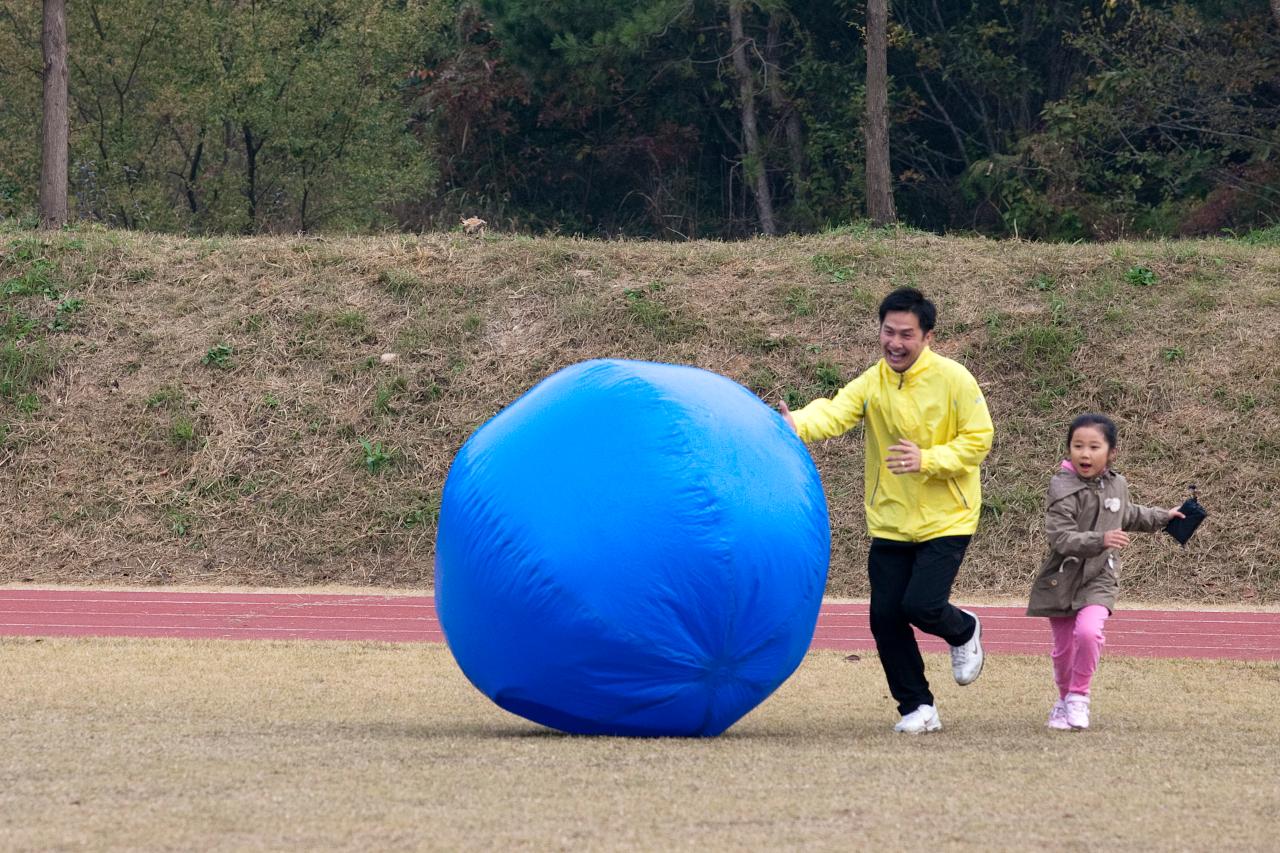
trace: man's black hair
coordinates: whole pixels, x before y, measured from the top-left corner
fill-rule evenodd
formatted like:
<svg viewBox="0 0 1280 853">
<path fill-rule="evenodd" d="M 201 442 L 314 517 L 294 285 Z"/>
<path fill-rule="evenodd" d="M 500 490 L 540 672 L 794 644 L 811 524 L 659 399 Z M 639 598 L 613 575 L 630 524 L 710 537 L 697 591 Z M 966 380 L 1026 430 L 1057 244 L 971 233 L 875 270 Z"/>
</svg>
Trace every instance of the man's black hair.
<svg viewBox="0 0 1280 853">
<path fill-rule="evenodd" d="M 922 333 L 926 334 L 932 330 L 936 323 L 936 306 L 917 289 L 910 287 L 904 287 L 895 290 L 885 297 L 879 307 L 879 319 L 882 324 L 888 312 L 908 311 L 914 314 L 918 320 Z"/>
<path fill-rule="evenodd" d="M 1097 428 L 1103 435 L 1110 449 L 1117 447 L 1118 431 L 1115 422 L 1105 415 L 1097 413 L 1085 413 L 1076 417 L 1071 423 L 1068 431 L 1067 444 L 1069 448 L 1075 432 L 1078 428 L 1087 426 Z"/>
</svg>

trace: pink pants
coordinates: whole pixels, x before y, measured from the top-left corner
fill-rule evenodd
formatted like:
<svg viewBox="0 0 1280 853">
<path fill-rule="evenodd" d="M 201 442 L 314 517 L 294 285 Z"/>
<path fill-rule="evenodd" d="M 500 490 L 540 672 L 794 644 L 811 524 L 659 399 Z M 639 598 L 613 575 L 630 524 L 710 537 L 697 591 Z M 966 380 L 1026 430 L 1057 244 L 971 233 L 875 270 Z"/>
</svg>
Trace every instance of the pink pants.
<svg viewBox="0 0 1280 853">
<path fill-rule="evenodd" d="M 1099 605 L 1087 605 L 1071 617 L 1049 617 L 1053 640 L 1052 659 L 1055 679 L 1061 699 L 1069 693 L 1089 696 L 1092 678 L 1099 662 L 1104 641 L 1103 626 L 1110 613 L 1107 607 Z"/>
</svg>

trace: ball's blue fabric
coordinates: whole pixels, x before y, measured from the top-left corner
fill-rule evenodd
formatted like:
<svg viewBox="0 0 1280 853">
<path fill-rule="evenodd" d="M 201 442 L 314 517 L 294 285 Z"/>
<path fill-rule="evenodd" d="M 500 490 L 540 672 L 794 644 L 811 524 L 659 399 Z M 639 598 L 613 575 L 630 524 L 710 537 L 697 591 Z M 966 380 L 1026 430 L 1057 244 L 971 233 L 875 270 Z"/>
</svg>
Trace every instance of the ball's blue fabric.
<svg viewBox="0 0 1280 853">
<path fill-rule="evenodd" d="M 540 724 L 571 733 L 648 736 L 720 734 L 774 691 L 799 665 L 812 639 L 827 575 L 830 545 L 827 509 L 819 477 L 806 449 L 780 416 L 743 387 L 720 375 L 687 366 L 620 360 L 593 360 L 570 366 L 547 378 L 478 429 L 458 452 L 446 480 L 440 513 L 435 570 L 436 609 L 449 646 L 465 676 L 500 707 Z"/>
</svg>

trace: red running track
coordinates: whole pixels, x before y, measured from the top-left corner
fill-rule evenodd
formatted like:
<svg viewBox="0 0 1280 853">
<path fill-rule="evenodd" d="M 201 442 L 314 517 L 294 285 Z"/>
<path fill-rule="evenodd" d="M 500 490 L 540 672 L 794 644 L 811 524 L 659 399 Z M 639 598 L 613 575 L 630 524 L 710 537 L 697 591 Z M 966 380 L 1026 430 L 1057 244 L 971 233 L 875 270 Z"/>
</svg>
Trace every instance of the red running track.
<svg viewBox="0 0 1280 853">
<path fill-rule="evenodd" d="M 239 592 L 117 591 L 45 588 L 0 588 L 0 636 L 111 636 L 235 639 L 292 639 L 443 643 L 444 639 L 431 596 Z M 1120 610 L 1107 624 L 1107 655 L 1254 660 L 1280 660 L 1280 612 L 1129 610 Z M 986 650 L 1019 654 L 1047 654 L 1050 646 L 1046 620 L 1026 617 L 1018 607 L 972 607 L 982 617 Z M 867 604 L 827 602 L 822 606 L 812 648 L 860 652 L 875 648 L 868 627 Z M 946 651 L 946 645 L 939 638 L 920 636 L 924 651 Z"/>
</svg>

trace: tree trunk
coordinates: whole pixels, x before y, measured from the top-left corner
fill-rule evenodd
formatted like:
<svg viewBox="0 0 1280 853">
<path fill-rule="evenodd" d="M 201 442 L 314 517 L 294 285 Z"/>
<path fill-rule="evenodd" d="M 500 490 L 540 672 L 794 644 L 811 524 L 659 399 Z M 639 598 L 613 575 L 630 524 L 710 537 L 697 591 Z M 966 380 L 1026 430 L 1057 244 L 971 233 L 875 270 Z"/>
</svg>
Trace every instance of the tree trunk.
<svg viewBox="0 0 1280 853">
<path fill-rule="evenodd" d="M 793 200 L 797 205 L 803 201 L 805 158 L 801 123 L 798 111 L 782 89 L 780 63 L 778 59 L 781 23 L 779 14 L 773 14 L 770 18 L 766 47 L 767 71 L 766 84 L 771 107 L 784 123 L 791 170 Z"/>
<path fill-rule="evenodd" d="M 777 233 L 766 167 L 759 138 L 754 93 L 754 78 L 748 65 L 743 22 L 743 0 L 730 0 L 729 7 L 733 62 L 739 82 L 740 106 L 747 182 L 753 185 L 761 230 L 767 235 L 773 236 Z"/>
<path fill-rule="evenodd" d="M 866 185 L 868 214 L 874 224 L 881 226 L 896 222 L 890 167 L 887 104 L 887 29 L 888 19 L 887 0 L 868 0 L 867 23 L 866 122 Z"/>
<path fill-rule="evenodd" d="M 44 61 L 43 72 L 43 107 L 41 179 L 39 193 L 40 228 L 57 230 L 67 223 L 67 200 L 69 131 L 68 126 L 68 55 L 65 0 L 44 0 L 43 9 L 42 44 Z"/>
<path fill-rule="evenodd" d="M 203 129 L 199 133 L 200 138 L 190 159 L 190 165 L 185 178 L 185 192 L 192 214 L 199 214 L 200 208 L 195 189 L 202 165 L 203 151 Z"/>
<path fill-rule="evenodd" d="M 1043 104 L 1059 100 L 1065 97 L 1073 80 L 1079 60 L 1075 52 L 1066 41 L 1066 34 L 1072 27 L 1078 13 L 1076 5 L 1066 0 L 1055 0 L 1051 8 L 1048 26 L 1049 30 L 1055 34 L 1048 55 L 1045 90 L 1040 102 Z"/>
<path fill-rule="evenodd" d="M 258 210 L 259 190 L 257 177 L 257 155 L 265 140 L 258 139 L 256 145 L 252 129 L 248 124 L 243 124 L 242 133 L 245 146 L 246 166 L 246 182 L 244 192 L 248 205 L 247 209 L 248 221 L 245 228 L 245 234 L 256 234 L 258 222 L 257 217 Z"/>
</svg>

